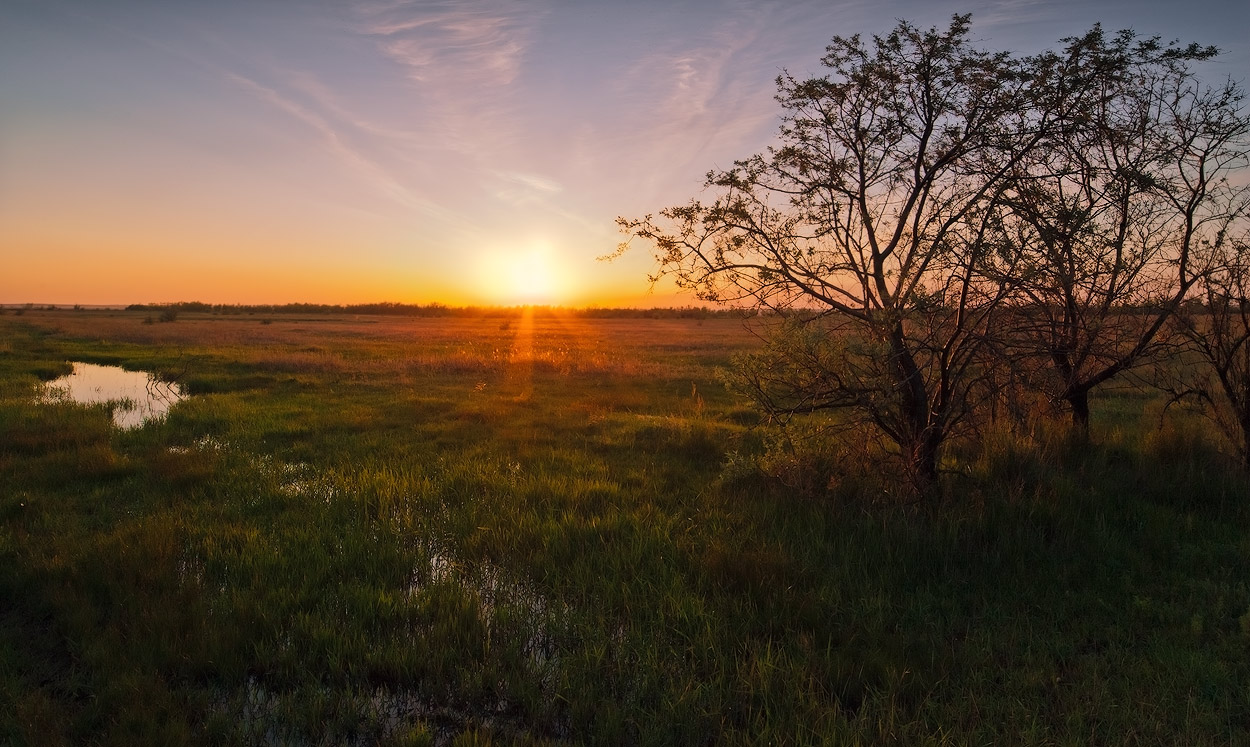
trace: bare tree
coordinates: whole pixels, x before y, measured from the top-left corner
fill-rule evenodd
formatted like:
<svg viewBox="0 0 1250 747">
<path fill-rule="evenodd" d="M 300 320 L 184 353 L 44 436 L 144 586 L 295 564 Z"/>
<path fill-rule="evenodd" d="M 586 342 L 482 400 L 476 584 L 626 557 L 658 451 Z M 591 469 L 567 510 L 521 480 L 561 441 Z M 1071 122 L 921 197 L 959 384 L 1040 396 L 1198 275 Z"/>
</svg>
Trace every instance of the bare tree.
<svg viewBox="0 0 1250 747">
<path fill-rule="evenodd" d="M 1183 365 L 1166 377 L 1174 402 L 1191 396 L 1201 403 L 1206 414 L 1235 448 L 1244 466 L 1250 470 L 1250 245 L 1244 238 L 1228 248 L 1226 261 L 1205 279 L 1200 296 L 1201 303 L 1188 304 L 1176 317 L 1177 326 L 1188 341 L 1191 353 L 1196 354 L 1199 366 Z"/>
<path fill-rule="evenodd" d="M 619 219 L 622 230 L 655 246 L 661 276 L 669 276 L 705 300 L 741 303 L 784 312 L 792 322 L 777 327 L 785 339 L 744 364 L 740 374 L 755 397 L 774 414 L 840 409 L 872 422 L 896 448 L 919 490 L 926 490 L 937 478 L 940 450 L 949 435 L 973 410 L 983 383 L 988 335 L 1014 281 L 1010 273 L 987 274 L 980 269 L 987 256 L 1002 251 L 1003 198 L 1010 179 L 1061 117 L 1037 107 L 1035 66 L 1028 60 L 973 48 L 968 41 L 969 16 L 955 16 L 947 30 L 921 30 L 905 22 L 867 44 L 858 36 L 834 38 L 823 61 L 831 74 L 806 81 L 780 76 L 778 99 L 784 110 L 779 146 L 708 176 L 711 202 L 694 201 L 639 220 Z"/>
<path fill-rule="evenodd" d="M 1244 166 L 1247 119 L 1240 109 L 1241 91 L 1231 82 L 1215 89 L 1201 86 L 1188 64 L 1215 55 L 1214 48 L 1163 46 L 1157 38 L 1139 39 L 1129 30 L 1109 38 L 1097 27 L 1083 37 L 1070 39 L 1064 54 L 1053 57 L 1049 109 L 1070 114 L 1022 164 L 1006 199 L 1015 220 L 1023 260 L 1011 269 L 1021 277 L 1018 352 L 1039 374 L 1031 380 L 1054 400 L 1065 404 L 1075 424 L 1088 429 L 1090 392 L 1101 384 L 1171 351 L 1166 322 L 1210 269 L 1244 198 L 1229 183 L 1228 174 Z M 1083 100 L 1082 106 L 1065 105 L 1065 100 Z"/>
</svg>

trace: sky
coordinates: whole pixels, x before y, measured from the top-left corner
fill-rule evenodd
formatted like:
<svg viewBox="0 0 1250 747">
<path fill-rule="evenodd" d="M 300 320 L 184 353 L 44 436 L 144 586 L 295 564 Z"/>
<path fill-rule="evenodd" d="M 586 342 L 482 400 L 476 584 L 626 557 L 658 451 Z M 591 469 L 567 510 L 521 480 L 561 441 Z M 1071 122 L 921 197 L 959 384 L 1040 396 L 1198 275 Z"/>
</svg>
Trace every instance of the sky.
<svg viewBox="0 0 1250 747">
<path fill-rule="evenodd" d="M 0 0 L 0 304 L 113 304 L 201 301 L 212 303 L 405 303 L 651 306 L 695 303 L 647 280 L 655 260 L 641 245 L 611 263 L 598 260 L 620 244 L 616 216 L 639 217 L 699 196 L 706 172 L 768 148 L 780 122 L 774 80 L 784 69 L 799 77 L 821 73 L 819 60 L 832 35 L 885 33 L 901 18 L 923 27 L 946 25 L 953 13 L 973 13 L 973 37 L 986 48 L 1036 53 L 1094 25 L 1219 46 L 1225 53 L 1201 69 L 1207 80 L 1250 80 L 1250 2 L 1237 1 L 1069 0 L 826 0 L 822 2 L 521 0 Z"/>
</svg>

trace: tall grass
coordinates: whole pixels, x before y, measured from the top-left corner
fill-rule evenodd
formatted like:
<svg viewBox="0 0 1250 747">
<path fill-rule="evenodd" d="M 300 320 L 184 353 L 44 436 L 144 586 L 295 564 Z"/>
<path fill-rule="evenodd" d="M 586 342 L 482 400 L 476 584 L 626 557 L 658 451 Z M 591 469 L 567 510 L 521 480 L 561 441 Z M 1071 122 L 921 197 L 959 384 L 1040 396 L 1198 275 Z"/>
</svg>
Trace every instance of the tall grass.
<svg viewBox="0 0 1250 747">
<path fill-rule="evenodd" d="M 176 324 L 143 326 L 141 314 L 32 312 L 0 320 L 9 351 L 0 362 L 0 720 L 0 741 L 15 743 L 573 743 L 1228 744 L 1250 739 L 1248 486 L 1200 429 L 1169 414 L 1163 421 L 1134 395 L 1106 402 L 1091 441 L 1056 428 L 1025 434 L 1005 428 L 951 458 L 943 510 L 933 512 L 884 500 L 892 478 L 864 468 L 873 446 L 851 441 L 786 456 L 717 381 L 727 348 L 752 344 L 732 320 L 536 320 L 528 354 L 514 356 L 517 325 L 461 320 L 328 319 L 315 324 L 181 315 Z M 116 431 L 102 408 L 34 404 L 38 381 L 66 360 L 93 359 L 179 375 L 202 391 L 138 431 Z M 801 478 L 812 465 L 828 471 L 820 479 Z"/>
</svg>

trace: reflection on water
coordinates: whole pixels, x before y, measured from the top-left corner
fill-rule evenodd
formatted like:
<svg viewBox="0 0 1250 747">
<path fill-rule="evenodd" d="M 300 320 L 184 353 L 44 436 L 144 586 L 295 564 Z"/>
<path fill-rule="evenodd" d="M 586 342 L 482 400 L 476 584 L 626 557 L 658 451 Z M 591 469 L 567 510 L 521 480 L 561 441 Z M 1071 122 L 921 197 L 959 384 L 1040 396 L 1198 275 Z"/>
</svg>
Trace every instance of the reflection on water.
<svg viewBox="0 0 1250 747">
<path fill-rule="evenodd" d="M 148 420 L 163 418 L 172 405 L 186 397 L 179 385 L 157 379 L 148 373 L 124 370 L 120 367 L 77 362 L 72 362 L 73 373 L 50 382 L 46 386 L 43 401 L 55 401 L 65 399 L 81 404 L 116 403 L 112 413 L 115 426 L 124 429 L 138 427 Z"/>
</svg>

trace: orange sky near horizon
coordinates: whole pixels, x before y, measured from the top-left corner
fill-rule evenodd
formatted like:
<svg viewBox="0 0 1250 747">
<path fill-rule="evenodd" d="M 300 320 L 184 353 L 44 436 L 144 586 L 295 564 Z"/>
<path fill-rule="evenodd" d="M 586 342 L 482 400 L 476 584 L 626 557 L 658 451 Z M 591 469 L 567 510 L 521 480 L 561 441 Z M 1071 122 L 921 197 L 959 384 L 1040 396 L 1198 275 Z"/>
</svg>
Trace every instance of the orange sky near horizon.
<svg viewBox="0 0 1250 747">
<path fill-rule="evenodd" d="M 779 126 L 774 80 L 783 69 L 801 76 L 820 72 L 819 59 L 832 35 L 887 32 L 901 17 L 923 26 L 944 26 L 955 11 L 973 13 L 973 36 L 986 47 L 1031 53 L 1100 23 L 1225 48 L 1208 76 L 1246 79 L 1248 6 L 1201 0 L 1183 5 L 1116 0 L 1028 2 L 1013 0 L 758 3 L 712 0 L 582 3 L 563 0 L 355 0 L 326 4 L 226 0 L 202 4 L 131 0 L 10 0 L 0 7 L 0 304 L 117 305 L 182 301 L 235 304 L 392 302 L 453 305 L 678 306 L 699 303 L 668 285 L 651 290 L 646 276 L 656 268 L 648 247 L 638 246 L 612 263 L 597 260 L 619 245 L 616 216 L 639 217 L 699 196 L 705 173 L 768 148 Z"/>
</svg>

